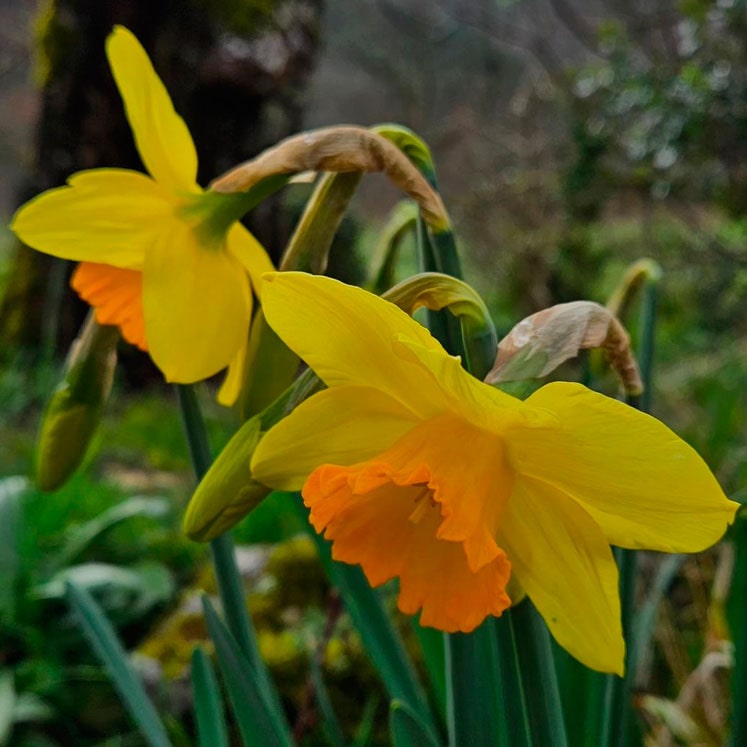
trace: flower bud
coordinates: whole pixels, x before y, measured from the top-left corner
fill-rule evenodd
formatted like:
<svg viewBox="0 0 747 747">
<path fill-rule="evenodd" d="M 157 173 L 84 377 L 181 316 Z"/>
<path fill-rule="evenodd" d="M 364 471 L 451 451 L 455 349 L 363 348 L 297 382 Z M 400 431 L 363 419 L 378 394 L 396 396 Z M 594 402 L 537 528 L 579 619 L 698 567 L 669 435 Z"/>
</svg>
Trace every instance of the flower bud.
<svg viewBox="0 0 747 747">
<path fill-rule="evenodd" d="M 116 361 L 116 346 L 119 339 L 119 333 L 116 327 L 98 324 L 91 313 L 88 318 L 78 338 L 74 341 L 66 362 L 63 377 L 53 393 L 43 418 L 37 443 L 36 454 L 35 482 L 38 488 L 45 491 L 52 491 L 62 486 L 82 462 L 94 432 L 100 420 L 104 405 L 110 393 Z"/>
</svg>

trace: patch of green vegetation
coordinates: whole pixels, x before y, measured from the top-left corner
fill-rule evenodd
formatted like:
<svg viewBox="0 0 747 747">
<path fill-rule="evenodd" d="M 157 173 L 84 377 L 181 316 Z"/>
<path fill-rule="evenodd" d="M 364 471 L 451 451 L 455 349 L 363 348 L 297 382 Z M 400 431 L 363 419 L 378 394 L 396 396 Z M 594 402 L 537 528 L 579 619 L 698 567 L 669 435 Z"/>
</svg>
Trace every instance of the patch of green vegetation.
<svg viewBox="0 0 747 747">
<path fill-rule="evenodd" d="M 194 0 L 197 5 L 206 8 L 213 17 L 233 33 L 247 35 L 254 35 L 271 24 L 275 12 L 280 0 Z"/>
</svg>

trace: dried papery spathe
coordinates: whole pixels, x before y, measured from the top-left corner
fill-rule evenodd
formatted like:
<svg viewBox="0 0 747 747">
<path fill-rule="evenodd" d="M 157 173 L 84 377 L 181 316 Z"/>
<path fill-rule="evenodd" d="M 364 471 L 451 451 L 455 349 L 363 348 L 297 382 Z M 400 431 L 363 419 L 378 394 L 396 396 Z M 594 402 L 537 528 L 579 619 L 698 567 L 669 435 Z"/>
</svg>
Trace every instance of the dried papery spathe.
<svg viewBox="0 0 747 747">
<path fill-rule="evenodd" d="M 628 333 L 616 317 L 607 309 L 599 304 L 588 301 L 577 301 L 553 306 L 531 315 L 520 322 L 500 341 L 494 366 L 485 378 L 486 383 L 495 385 L 504 382 L 545 377 L 565 361 L 578 355 L 582 349 L 603 348 L 610 364 L 619 377 L 624 390 L 629 395 L 641 395 L 643 386 L 635 359 L 632 352 Z"/>
</svg>

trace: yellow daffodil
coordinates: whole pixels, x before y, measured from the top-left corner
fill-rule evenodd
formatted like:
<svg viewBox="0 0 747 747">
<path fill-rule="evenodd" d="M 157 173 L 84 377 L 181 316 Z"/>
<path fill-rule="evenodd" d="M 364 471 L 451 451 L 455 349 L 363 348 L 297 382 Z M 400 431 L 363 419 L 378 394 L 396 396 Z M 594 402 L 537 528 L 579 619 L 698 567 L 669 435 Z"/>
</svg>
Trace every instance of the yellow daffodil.
<svg viewBox="0 0 747 747">
<path fill-rule="evenodd" d="M 142 46 L 128 30 L 118 26 L 106 41 L 107 54 L 142 161 L 150 175 L 122 169 L 94 169 L 72 175 L 66 186 L 45 192 L 22 207 L 13 218 L 12 228 L 27 245 L 58 257 L 82 262 L 71 281 L 78 294 L 95 307 L 99 323 L 119 325 L 125 339 L 148 351 L 168 381 L 187 383 L 204 379 L 243 357 L 252 310 L 252 283 L 256 292 L 261 274 L 273 268 L 263 248 L 238 221 L 247 208 L 245 195 L 223 195 L 201 189 L 196 182 L 197 158 L 194 143 Z M 236 398 L 236 376 L 224 400 Z"/>
<path fill-rule="evenodd" d="M 448 631 L 471 631 L 489 615 L 500 615 L 511 603 L 505 588 L 511 573 L 534 602 L 558 642 L 582 662 L 598 670 L 621 673 L 624 659 L 617 572 L 610 545 L 678 552 L 702 550 L 720 539 L 738 505 L 727 499 L 702 459 L 669 429 L 651 417 L 575 383 L 549 383 L 523 402 L 473 378 L 417 323 L 393 305 L 369 293 L 326 278 L 291 273 L 267 275 L 262 302 L 267 319 L 281 338 L 313 368 L 329 388 L 305 401 L 261 440 L 250 465 L 254 479 L 280 489 L 302 489 L 313 526 L 332 540 L 334 558 L 361 566 L 373 586 L 399 577 L 399 608 L 408 615 L 421 611 L 421 623 Z"/>
</svg>

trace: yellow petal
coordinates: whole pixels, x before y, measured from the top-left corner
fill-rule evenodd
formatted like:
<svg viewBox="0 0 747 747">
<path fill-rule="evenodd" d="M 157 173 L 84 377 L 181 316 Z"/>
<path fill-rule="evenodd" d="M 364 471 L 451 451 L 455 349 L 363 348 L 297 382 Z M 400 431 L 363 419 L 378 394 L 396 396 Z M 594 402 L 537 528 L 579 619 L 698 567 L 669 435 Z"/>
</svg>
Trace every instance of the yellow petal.
<svg viewBox="0 0 747 747">
<path fill-rule="evenodd" d="M 527 400 L 529 404 L 551 410 L 558 418 L 557 427 L 529 432 L 518 431 L 510 436 L 510 458 L 516 470 L 554 485 L 576 499 L 600 525 L 610 543 L 627 548 L 641 548 L 671 552 L 695 552 L 706 548 L 718 541 L 733 518 L 738 504 L 728 500 L 707 466 L 696 452 L 661 422 L 620 402 L 593 392 L 578 384 L 554 383 L 540 389 Z"/>
<path fill-rule="evenodd" d="M 227 247 L 229 252 L 239 260 L 249 275 L 255 295 L 259 298 L 263 275 L 275 269 L 265 249 L 260 243 L 242 224 L 237 222 L 229 229 L 227 237 Z"/>
<path fill-rule="evenodd" d="M 587 513 L 571 499 L 552 487 L 533 479 L 517 477 L 513 493 L 503 516 L 498 541 L 506 552 L 518 581 L 532 600 L 559 644 L 588 667 L 601 671 L 623 674 L 625 648 L 622 635 L 617 568 L 610 548 L 601 530 Z"/>
<path fill-rule="evenodd" d="M 11 224 L 12 229 L 22 241 L 35 249 L 64 259 L 105 263 L 124 268 L 138 269 L 142 267 L 144 255 L 157 234 L 159 227 L 173 213 L 173 204 L 159 185 L 145 175 L 134 171 L 115 169 L 97 169 L 77 173 L 69 178 L 68 185 L 47 191 L 28 202 L 17 211 Z"/>
<path fill-rule="evenodd" d="M 228 369 L 217 395 L 217 399 L 218 403 L 224 406 L 229 407 L 235 403 L 239 396 L 244 379 L 245 362 L 247 353 L 247 342 L 239 348 L 239 349 L 228 367 Z"/>
<path fill-rule="evenodd" d="M 410 340 L 423 348 L 435 351 L 444 356 L 448 355 L 424 328 L 395 306 L 365 291 L 328 278 L 293 272 L 284 272 L 267 275 L 262 292 L 263 308 L 268 321 L 284 342 L 312 367 L 319 377 L 330 386 L 343 385 L 367 386 L 378 390 L 401 402 L 407 407 L 426 417 L 442 412 L 447 405 L 440 386 L 430 375 L 424 375 L 424 367 L 418 360 L 411 361 L 392 355 L 392 347 L 398 337 Z"/>
<path fill-rule="evenodd" d="M 489 431 L 502 434 L 510 424 L 527 428 L 545 427 L 556 419 L 540 408 L 533 408 L 520 400 L 482 382 L 467 372 L 461 365 L 459 358 L 445 354 L 443 350 L 432 350 L 400 335 L 393 343 L 392 349 L 396 357 L 419 368 L 422 386 L 424 380 L 428 379 L 430 385 L 439 389 L 441 393 L 440 398 L 453 411 L 457 412 L 474 425 Z"/>
<path fill-rule="evenodd" d="M 123 100 L 128 120 L 140 155 L 147 170 L 158 182 L 171 191 L 196 191 L 197 157 L 193 140 L 183 120 L 175 111 L 167 90 L 156 73 L 147 54 L 134 35 L 124 27 L 118 25 L 106 41 L 106 50 L 114 78 Z"/>
<path fill-rule="evenodd" d="M 251 316 L 252 298 L 246 273 L 238 262 L 219 246 L 206 247 L 198 243 L 190 227 L 175 220 L 147 255 L 143 272 L 143 303 L 146 332 L 151 356 L 168 381 L 188 383 L 207 378 L 229 365 L 246 341 Z"/>
<path fill-rule="evenodd" d="M 321 391 L 304 402 L 269 431 L 262 439 L 253 456 L 251 470 L 254 479 L 278 489 L 287 490 L 299 490 L 312 471 L 324 462 L 348 465 L 367 459 L 388 448 L 417 422 L 414 415 L 395 400 L 373 389 L 349 386 Z"/>
</svg>

